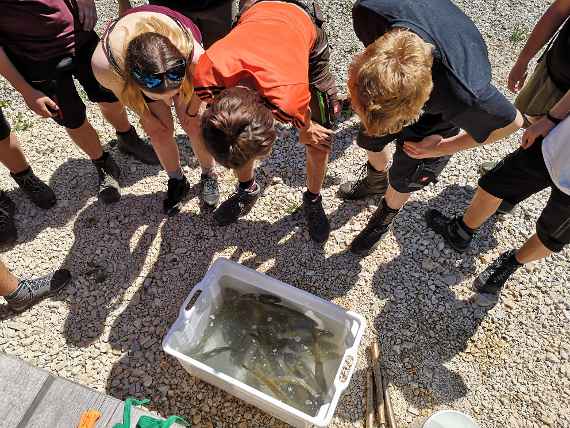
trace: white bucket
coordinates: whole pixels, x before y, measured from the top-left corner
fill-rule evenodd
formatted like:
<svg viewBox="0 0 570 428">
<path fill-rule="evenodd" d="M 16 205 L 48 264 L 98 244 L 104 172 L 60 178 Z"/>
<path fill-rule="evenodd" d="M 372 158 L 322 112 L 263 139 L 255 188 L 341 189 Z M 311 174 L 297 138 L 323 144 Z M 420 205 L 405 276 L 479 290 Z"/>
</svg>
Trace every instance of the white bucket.
<svg viewBox="0 0 570 428">
<path fill-rule="evenodd" d="M 365 321 L 360 315 L 344 309 L 332 303 L 227 259 L 219 258 L 214 263 L 201 282 L 194 287 L 181 308 L 178 318 L 168 332 L 163 341 L 163 348 L 165 352 L 175 357 L 189 373 L 296 427 L 326 427 L 330 423 L 342 392 L 346 389 L 356 366 L 358 348 L 365 329 Z M 225 277 L 233 278 L 260 293 L 268 293 L 278 296 L 285 302 L 294 306 L 305 313 L 312 313 L 344 325 L 344 338 L 345 350 L 339 367 L 332 375 L 330 398 L 320 408 L 316 415 L 309 415 L 238 380 L 186 355 L 180 349 L 187 348 L 189 343 L 197 343 L 208 322 L 213 306 L 212 302 L 220 302 L 222 285 Z M 186 309 L 197 292 L 202 292 L 190 309 Z"/>
<path fill-rule="evenodd" d="M 443 410 L 435 413 L 427 419 L 422 428 L 480 428 L 473 419 L 467 415 L 458 411 L 450 410 Z"/>
</svg>

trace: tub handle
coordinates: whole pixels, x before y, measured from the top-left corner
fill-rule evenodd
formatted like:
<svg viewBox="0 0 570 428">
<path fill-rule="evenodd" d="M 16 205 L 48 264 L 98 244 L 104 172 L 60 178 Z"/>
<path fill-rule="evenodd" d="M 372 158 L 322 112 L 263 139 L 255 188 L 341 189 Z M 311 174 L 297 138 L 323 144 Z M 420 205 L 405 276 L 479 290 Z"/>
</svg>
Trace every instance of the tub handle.
<svg viewBox="0 0 570 428">
<path fill-rule="evenodd" d="M 189 304 L 191 303 L 194 297 L 198 298 L 203 291 L 203 281 L 202 281 L 195 285 L 190 293 L 184 302 L 180 309 L 180 317 L 188 320 L 190 316 L 191 311 L 187 309 Z"/>
</svg>

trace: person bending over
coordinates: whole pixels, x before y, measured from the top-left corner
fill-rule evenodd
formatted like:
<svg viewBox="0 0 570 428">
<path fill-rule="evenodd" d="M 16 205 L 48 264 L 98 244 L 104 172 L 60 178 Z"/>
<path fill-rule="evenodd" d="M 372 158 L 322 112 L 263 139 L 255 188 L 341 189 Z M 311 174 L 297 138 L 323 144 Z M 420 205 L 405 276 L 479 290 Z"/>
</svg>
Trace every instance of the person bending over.
<svg viewBox="0 0 570 428">
<path fill-rule="evenodd" d="M 174 105 L 180 124 L 188 135 L 194 152 L 202 168 L 201 185 L 202 189 L 201 196 L 203 202 L 210 206 L 216 206 L 219 199 L 218 183 L 213 158 L 204 147 L 201 138 L 199 118 L 188 114 L 193 94 L 192 75 L 196 63 L 202 54 L 201 35 L 195 24 L 183 15 L 164 7 L 147 5 L 127 10 L 125 14 L 109 24 L 93 56 L 92 62 L 95 75 L 101 84 L 112 91 L 126 106 L 138 114 L 164 169 L 169 176 L 167 196 L 163 204 L 164 212 L 169 215 L 178 213 L 191 188 L 181 168 L 179 151 L 174 138 L 174 124 L 171 109 Z M 194 104 L 201 102 L 196 97 Z"/>
<path fill-rule="evenodd" d="M 321 244 L 329 238 L 330 226 L 322 205 L 321 189 L 326 170 L 333 134 L 331 128 L 339 110 L 335 83 L 329 70 L 329 49 L 326 35 L 321 27 L 324 21 L 317 5 L 311 1 L 304 2 L 258 1 L 242 1 L 237 24 L 228 35 L 214 44 L 199 60 L 194 79 L 197 95 L 211 104 L 202 117 L 202 129 L 206 146 L 219 163 L 235 171 L 239 181 L 238 190 L 215 211 L 215 219 L 220 226 L 230 224 L 250 211 L 260 194 L 260 187 L 255 180 L 255 161 L 268 156 L 276 137 L 273 118 L 299 128 L 299 141 L 306 149 L 307 189 L 303 196 L 303 207 L 311 238 Z"/>
<path fill-rule="evenodd" d="M 354 27 L 357 35 L 367 48 L 350 65 L 348 86 L 353 110 L 359 115 L 362 125 L 357 138 L 358 145 L 367 150 L 368 161 L 359 180 L 342 184 L 339 192 L 345 199 L 361 199 L 373 194 L 383 196 L 382 201 L 365 228 L 352 242 L 350 248 L 353 253 L 366 254 L 373 250 L 387 232 L 391 223 L 412 193 L 435 181 L 454 153 L 494 142 L 511 134 L 522 126 L 522 116 L 491 83 L 491 70 L 485 43 L 472 21 L 449 0 L 360 0 L 353 7 Z M 387 145 L 394 141 L 396 145 L 392 166 L 387 170 L 389 156 Z"/>
</svg>

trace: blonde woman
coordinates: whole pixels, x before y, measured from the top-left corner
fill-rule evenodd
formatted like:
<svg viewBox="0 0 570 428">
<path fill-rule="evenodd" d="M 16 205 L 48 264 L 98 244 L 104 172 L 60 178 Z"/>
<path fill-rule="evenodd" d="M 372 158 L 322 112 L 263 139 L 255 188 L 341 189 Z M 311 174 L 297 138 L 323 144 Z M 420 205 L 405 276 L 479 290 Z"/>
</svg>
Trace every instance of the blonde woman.
<svg viewBox="0 0 570 428">
<path fill-rule="evenodd" d="M 138 114 L 162 165 L 169 177 L 167 196 L 164 202 L 164 213 L 174 215 L 180 210 L 181 204 L 189 193 L 190 185 L 181 169 L 179 152 L 174 139 L 174 126 L 171 107 L 173 105 L 181 125 L 189 137 L 195 154 L 202 168 L 201 185 L 201 199 L 206 205 L 215 206 L 220 198 L 214 160 L 204 147 L 199 129 L 199 118 L 187 115 L 192 104 L 199 104 L 199 99 L 193 100 L 192 76 L 195 64 L 204 51 L 201 45 L 201 35 L 199 29 L 189 18 L 165 7 L 148 5 L 127 10 L 124 15 L 109 24 L 93 56 L 92 63 L 95 76 L 102 85 L 112 91 L 127 106 Z"/>
</svg>

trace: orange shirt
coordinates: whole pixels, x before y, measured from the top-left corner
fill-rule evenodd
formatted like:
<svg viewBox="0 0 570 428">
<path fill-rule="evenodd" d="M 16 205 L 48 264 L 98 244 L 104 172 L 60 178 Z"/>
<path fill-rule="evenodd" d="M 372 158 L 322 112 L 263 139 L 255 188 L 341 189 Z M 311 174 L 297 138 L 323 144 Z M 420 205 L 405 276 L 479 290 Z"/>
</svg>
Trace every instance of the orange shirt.
<svg viewBox="0 0 570 428">
<path fill-rule="evenodd" d="M 289 3 L 275 2 L 261 2 L 253 6 L 242 15 L 237 26 L 225 37 L 214 44 L 201 56 L 194 72 L 194 83 L 195 91 L 202 100 L 208 101 L 225 88 L 243 85 L 258 91 L 269 105 L 277 119 L 283 122 L 290 122 L 297 127 L 302 127 L 310 100 L 310 94 L 308 77 L 309 55 L 316 38 L 316 28 L 310 17 L 299 7 Z"/>
</svg>

